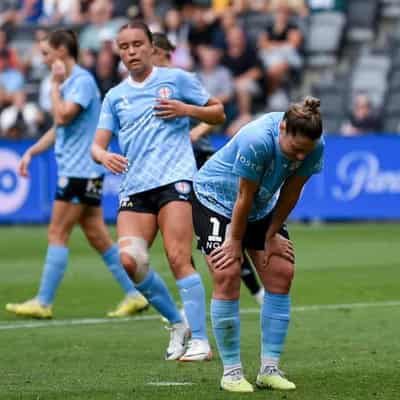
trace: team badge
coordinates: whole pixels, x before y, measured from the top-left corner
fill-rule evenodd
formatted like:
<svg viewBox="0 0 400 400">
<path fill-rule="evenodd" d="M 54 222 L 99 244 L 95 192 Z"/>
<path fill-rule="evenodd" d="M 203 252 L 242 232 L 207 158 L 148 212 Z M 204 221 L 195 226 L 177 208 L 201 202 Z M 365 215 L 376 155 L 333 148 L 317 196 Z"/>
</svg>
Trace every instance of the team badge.
<svg viewBox="0 0 400 400">
<path fill-rule="evenodd" d="M 59 188 L 64 189 L 68 184 L 68 178 L 66 177 L 59 177 L 58 182 L 58 184 Z"/>
<path fill-rule="evenodd" d="M 165 87 L 161 87 L 158 91 L 158 94 L 159 98 L 165 99 L 169 99 L 171 96 L 172 92 L 170 88 L 166 86 Z"/>
<path fill-rule="evenodd" d="M 175 183 L 175 188 L 178 193 L 185 195 L 189 194 L 191 191 L 191 185 L 187 182 L 182 182 L 184 181 Z"/>
</svg>

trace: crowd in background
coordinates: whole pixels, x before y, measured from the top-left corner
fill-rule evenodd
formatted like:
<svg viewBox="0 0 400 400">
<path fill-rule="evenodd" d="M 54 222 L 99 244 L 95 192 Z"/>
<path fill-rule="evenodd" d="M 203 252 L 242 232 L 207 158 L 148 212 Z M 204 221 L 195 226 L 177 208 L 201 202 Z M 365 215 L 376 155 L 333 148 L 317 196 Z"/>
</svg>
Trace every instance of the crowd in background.
<svg viewBox="0 0 400 400">
<path fill-rule="evenodd" d="M 0 136 L 15 139 L 26 137 L 36 137 L 44 133 L 51 123 L 51 103 L 48 95 L 50 82 L 49 72 L 41 60 L 39 41 L 55 26 L 70 26 L 78 32 L 81 49 L 80 64 L 92 72 L 98 83 L 102 96 L 125 77 L 126 73 L 117 56 L 114 41 L 119 27 L 130 19 L 139 18 L 147 23 L 153 32 L 165 32 L 175 48 L 171 58 L 173 66 L 196 72 L 210 94 L 217 97 L 224 103 L 228 120 L 222 130 L 227 136 L 232 136 L 257 113 L 285 109 L 290 101 L 291 88 L 301 80 L 304 63 L 303 49 L 308 15 L 330 9 L 344 12 L 345 0 L 214 0 L 210 1 L 102 0 L 2 0 L 0 7 Z M 379 129 L 379 122 L 370 109 L 368 99 L 361 95 L 355 100 L 354 111 L 343 127 L 343 132 L 349 136 Z M 9 35 L 23 25 L 33 25 L 37 28 L 31 45 L 14 47 Z M 265 24 L 251 30 L 246 22 L 254 15 L 265 19 Z"/>
</svg>

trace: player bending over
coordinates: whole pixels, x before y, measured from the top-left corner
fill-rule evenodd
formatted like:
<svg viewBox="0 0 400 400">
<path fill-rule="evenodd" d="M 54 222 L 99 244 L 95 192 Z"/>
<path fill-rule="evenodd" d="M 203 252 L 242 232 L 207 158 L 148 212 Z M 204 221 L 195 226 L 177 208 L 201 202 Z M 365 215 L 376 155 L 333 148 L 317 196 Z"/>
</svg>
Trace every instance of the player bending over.
<svg viewBox="0 0 400 400">
<path fill-rule="evenodd" d="M 79 224 L 91 246 L 101 254 L 104 262 L 125 293 L 125 297 L 116 310 L 107 314 L 112 317 L 131 315 L 148 307 L 148 302 L 135 288 L 129 277 L 120 263 L 117 245 L 113 243 L 105 225 L 100 205 L 101 200 L 104 169 L 92 161 L 90 154 L 90 148 L 95 132 L 101 105 L 99 91 L 93 78 L 88 72 L 77 65 L 78 45 L 74 32 L 67 30 L 58 30 L 51 33 L 49 37 L 40 43 L 44 61 L 52 69 L 52 85 L 51 90 L 52 108 L 55 126 L 51 129 L 35 144 L 26 151 L 21 160 L 20 171 L 21 176 L 28 176 L 28 169 L 32 157 L 45 151 L 55 143 L 55 152 L 58 171 L 57 191 L 48 232 L 48 248 L 39 290 L 35 298 L 19 304 L 7 304 L 5 309 L 18 315 L 39 318 L 52 318 L 52 307 L 57 289 L 63 278 L 68 260 L 68 241 L 73 227 Z"/>
<path fill-rule="evenodd" d="M 192 239 L 192 210 L 190 200 L 192 188 L 192 178 L 196 170 L 195 162 L 189 136 L 189 117 L 195 118 L 211 124 L 222 123 L 225 117 L 222 104 L 208 95 L 194 76 L 179 69 L 154 67 L 152 63 L 153 46 L 151 33 L 146 25 L 140 22 L 134 22 L 122 27 L 117 37 L 117 44 L 122 61 L 130 73 L 126 80 L 109 91 L 104 100 L 100 119 L 92 151 L 94 159 L 115 173 L 124 173 L 120 191 L 120 203 L 117 224 L 121 262 L 139 290 L 149 301 L 171 324 L 171 338 L 166 355 L 167 360 L 179 359 L 185 361 L 210 359 L 211 354 L 206 329 L 204 288 L 200 276 L 191 265 Z M 177 283 L 193 337 L 185 350 L 184 339 L 188 331 L 162 279 L 149 265 L 149 248 L 154 240 L 159 228 L 162 234 L 163 243 L 170 266 Z M 123 156 L 106 151 L 112 135 L 117 136 Z"/>
<path fill-rule="evenodd" d="M 240 355 L 240 327 L 239 304 L 240 272 L 245 248 L 250 255 L 265 289 L 265 296 L 261 312 L 261 366 L 256 382 L 257 387 L 287 390 L 295 389 L 295 385 L 283 376 L 278 364 L 288 329 L 290 314 L 290 300 L 289 293 L 294 273 L 294 249 L 284 222 L 299 199 L 303 186 L 311 175 L 321 170 L 323 153 L 322 126 L 318 99 L 308 97 L 300 104 L 292 104 L 285 113 L 268 113 L 245 126 L 199 170 L 194 180 L 195 199 L 193 205 L 194 228 L 212 275 L 214 287 L 211 308 L 212 327 L 224 369 L 220 388 L 234 392 L 253 392 L 253 386 L 244 378 Z"/>
</svg>

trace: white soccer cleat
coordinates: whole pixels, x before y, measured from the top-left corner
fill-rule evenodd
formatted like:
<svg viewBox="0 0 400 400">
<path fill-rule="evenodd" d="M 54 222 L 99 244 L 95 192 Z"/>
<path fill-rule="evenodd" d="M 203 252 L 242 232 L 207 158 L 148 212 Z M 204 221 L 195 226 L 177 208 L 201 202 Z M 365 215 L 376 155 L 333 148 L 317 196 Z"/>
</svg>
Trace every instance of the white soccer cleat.
<svg viewBox="0 0 400 400">
<path fill-rule="evenodd" d="M 208 341 L 203 339 L 190 339 L 187 348 L 184 354 L 179 359 L 179 361 L 189 362 L 192 361 L 208 361 L 212 359 L 212 352 Z"/>
<path fill-rule="evenodd" d="M 170 332 L 170 341 L 168 347 L 166 351 L 165 360 L 178 360 L 185 352 L 185 346 L 186 340 L 189 334 L 189 329 L 184 322 L 174 324 L 167 328 Z"/>
</svg>

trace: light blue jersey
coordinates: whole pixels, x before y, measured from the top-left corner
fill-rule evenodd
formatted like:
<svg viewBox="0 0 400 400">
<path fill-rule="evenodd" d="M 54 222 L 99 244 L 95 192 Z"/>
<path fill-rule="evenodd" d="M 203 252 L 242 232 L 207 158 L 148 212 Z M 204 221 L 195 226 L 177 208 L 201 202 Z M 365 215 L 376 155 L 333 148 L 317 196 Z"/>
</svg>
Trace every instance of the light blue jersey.
<svg viewBox="0 0 400 400">
<path fill-rule="evenodd" d="M 59 176 L 81 178 L 95 178 L 104 174 L 104 169 L 93 161 L 90 149 L 94 138 L 100 111 L 101 103 L 99 90 L 94 79 L 90 73 L 77 65 L 75 65 L 70 76 L 65 81 L 61 86 L 61 95 L 64 101 L 75 103 L 80 105 L 82 109 L 80 113 L 69 123 L 65 125 L 57 125 L 56 132 L 55 152 Z"/>
<path fill-rule="evenodd" d="M 109 91 L 104 99 L 98 128 L 110 131 L 117 136 L 122 153 L 129 161 L 129 171 L 124 175 L 120 190 L 120 197 L 123 198 L 133 194 L 146 191 L 178 181 L 185 180 L 192 180 L 196 167 L 189 135 L 189 118 L 177 118 L 166 120 L 155 116 L 155 111 L 156 100 L 160 98 L 180 100 L 186 103 L 202 106 L 206 104 L 210 97 L 194 75 L 179 69 L 154 67 L 151 73 L 143 83 L 136 82 L 130 77 Z"/>
<path fill-rule="evenodd" d="M 240 177 L 256 182 L 261 186 L 255 196 L 252 208 L 249 217 L 249 221 L 255 221 L 263 218 L 273 209 L 278 199 L 280 188 L 287 178 L 292 175 L 307 176 L 320 172 L 322 168 L 322 160 L 324 144 L 323 139 L 319 140 L 313 151 L 302 161 L 292 161 L 285 157 L 281 151 L 279 143 L 279 126 L 285 113 L 269 113 L 251 122 L 241 129 L 235 137 L 209 159 L 196 175 L 194 181 L 194 190 L 197 198 L 203 205 L 217 213 L 226 217 L 231 218 L 238 191 Z"/>
</svg>

